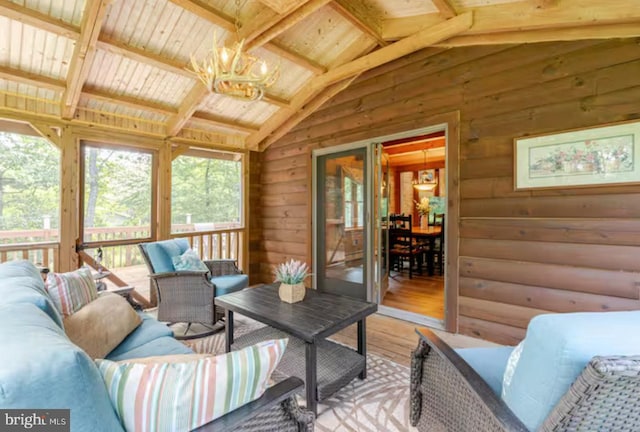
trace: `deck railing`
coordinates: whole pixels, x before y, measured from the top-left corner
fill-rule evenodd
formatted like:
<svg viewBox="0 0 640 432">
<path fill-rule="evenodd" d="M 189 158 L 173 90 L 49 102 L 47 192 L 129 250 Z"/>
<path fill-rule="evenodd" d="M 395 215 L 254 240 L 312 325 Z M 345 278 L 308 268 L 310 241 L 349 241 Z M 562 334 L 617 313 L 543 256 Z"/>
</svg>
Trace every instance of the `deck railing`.
<svg viewBox="0 0 640 432">
<path fill-rule="evenodd" d="M 38 229 L 36 230 L 6 231 L 0 231 L 0 262 L 16 259 L 24 259 L 47 266 L 54 271 L 58 266 L 59 243 L 50 239 L 58 240 L 58 229 Z M 218 229 L 203 231 L 195 231 L 195 226 L 191 224 L 172 225 L 173 233 L 170 238 L 187 238 L 192 248 L 197 250 L 202 259 L 220 259 L 227 258 L 236 259 L 239 265 L 243 266 L 243 256 L 244 228 L 232 228 L 223 225 Z M 144 263 L 136 244 L 104 247 L 102 264 L 109 269 L 127 267 Z M 97 243 L 122 239 L 145 238 L 149 236 L 149 231 L 143 227 L 112 227 L 108 228 L 85 228 L 85 241 Z M 94 251 L 88 250 L 89 255 Z"/>
</svg>

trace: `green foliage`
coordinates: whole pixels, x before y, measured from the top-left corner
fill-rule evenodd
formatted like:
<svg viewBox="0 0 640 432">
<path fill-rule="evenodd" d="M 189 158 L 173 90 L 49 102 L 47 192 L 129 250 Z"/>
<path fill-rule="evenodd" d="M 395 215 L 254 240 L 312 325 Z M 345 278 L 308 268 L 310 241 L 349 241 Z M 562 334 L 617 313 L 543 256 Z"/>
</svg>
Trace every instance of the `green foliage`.
<svg viewBox="0 0 640 432">
<path fill-rule="evenodd" d="M 186 156 L 180 156 L 173 161 L 172 170 L 172 224 L 185 224 L 187 220 L 187 214 L 191 214 L 191 223 L 211 223 L 240 222 L 241 216 L 242 193 L 241 188 L 241 162 L 225 160 Z"/>
<path fill-rule="evenodd" d="M 29 136 L 0 132 L 0 230 L 10 230 L 39 229 L 43 228 L 43 216 L 48 214 L 51 218 L 51 227 L 55 229 L 58 225 L 59 206 L 60 154 L 58 150 L 45 139 Z"/>
</svg>

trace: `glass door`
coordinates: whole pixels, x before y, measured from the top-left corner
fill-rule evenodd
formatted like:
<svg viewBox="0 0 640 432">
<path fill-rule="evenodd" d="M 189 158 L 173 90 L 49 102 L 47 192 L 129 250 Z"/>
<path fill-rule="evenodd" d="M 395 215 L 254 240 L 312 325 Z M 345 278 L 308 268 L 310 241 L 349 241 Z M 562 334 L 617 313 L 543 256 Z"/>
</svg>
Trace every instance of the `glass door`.
<svg viewBox="0 0 640 432">
<path fill-rule="evenodd" d="M 389 158 L 381 143 L 373 143 L 375 156 L 374 179 L 374 220 L 376 221 L 375 240 L 375 254 L 376 260 L 375 283 L 377 295 L 376 302 L 381 303 L 389 287 L 389 270 L 388 231 L 389 197 L 389 190 L 390 186 L 389 175 Z"/>
<path fill-rule="evenodd" d="M 354 145 L 314 151 L 313 159 L 314 165 L 314 280 L 316 288 L 320 291 L 349 296 L 367 300 L 372 298 L 372 290 L 368 288 L 372 279 L 369 274 L 372 266 L 370 264 L 372 231 L 370 221 L 371 186 L 369 145 Z"/>
</svg>

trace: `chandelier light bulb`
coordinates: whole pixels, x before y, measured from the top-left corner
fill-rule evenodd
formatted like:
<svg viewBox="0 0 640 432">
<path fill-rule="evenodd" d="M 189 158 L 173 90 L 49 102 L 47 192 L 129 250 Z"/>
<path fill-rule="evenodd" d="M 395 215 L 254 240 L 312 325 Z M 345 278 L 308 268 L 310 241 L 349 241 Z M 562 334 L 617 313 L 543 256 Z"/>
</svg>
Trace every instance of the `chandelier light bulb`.
<svg viewBox="0 0 640 432">
<path fill-rule="evenodd" d="M 268 71 L 267 65 L 264 61 L 261 63 L 260 70 L 261 74 L 263 75 L 267 75 Z"/>
<path fill-rule="evenodd" d="M 221 59 L 223 64 L 226 65 L 227 65 L 229 59 L 229 55 L 225 46 L 221 50 Z"/>
</svg>

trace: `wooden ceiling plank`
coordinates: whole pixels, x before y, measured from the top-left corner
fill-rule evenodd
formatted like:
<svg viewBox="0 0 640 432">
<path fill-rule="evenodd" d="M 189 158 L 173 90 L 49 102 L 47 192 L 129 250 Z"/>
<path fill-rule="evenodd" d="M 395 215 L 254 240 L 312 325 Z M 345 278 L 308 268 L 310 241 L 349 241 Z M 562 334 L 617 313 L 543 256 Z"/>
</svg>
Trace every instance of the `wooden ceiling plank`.
<svg viewBox="0 0 640 432">
<path fill-rule="evenodd" d="M 351 7 L 349 7 L 350 3 L 344 0 L 335 0 L 330 4 L 333 9 L 350 22 L 358 29 L 372 38 L 381 46 L 387 46 L 388 42 L 381 37 L 381 36 L 368 21 L 367 17 L 364 17 L 363 14 L 359 13 Z"/>
<path fill-rule="evenodd" d="M 399 145 L 397 146 L 385 147 L 385 152 L 390 155 L 397 155 L 412 152 L 420 151 L 435 148 L 445 147 L 446 141 L 444 137 L 438 137 L 430 140 L 426 140 L 420 141 L 414 143 Z"/>
<path fill-rule="evenodd" d="M 66 88 L 66 82 L 62 80 L 58 80 L 53 78 L 44 76 L 5 66 L 0 66 L 0 78 L 33 86 L 40 88 L 45 88 L 56 91 L 63 92 Z"/>
<path fill-rule="evenodd" d="M 199 81 L 197 81 L 179 108 L 177 113 L 170 118 L 167 123 L 167 135 L 174 138 L 195 112 L 199 106 L 209 93 L 209 90 Z"/>
<path fill-rule="evenodd" d="M 102 23 L 104 19 L 107 6 L 110 0 L 86 0 L 81 27 L 81 32 L 75 46 L 67 77 L 67 87 L 62 97 L 61 106 L 62 117 L 68 119 L 72 118 L 74 114 L 80 98 L 82 88 L 87 78 L 95 50 Z"/>
<path fill-rule="evenodd" d="M 114 104 L 123 105 L 135 109 L 154 112 L 161 114 L 168 115 L 176 114 L 178 110 L 170 106 L 125 95 L 116 95 L 94 87 L 84 87 L 82 93 L 83 96 Z"/>
<path fill-rule="evenodd" d="M 627 38 L 636 37 L 640 36 L 640 20 L 636 23 L 614 24 L 573 27 L 557 29 L 550 29 L 519 31 L 470 35 L 462 35 L 454 37 L 440 43 L 435 46 L 450 48 L 467 46 L 532 43 L 559 41 L 572 41 L 592 39 L 604 39 Z"/>
<path fill-rule="evenodd" d="M 269 28 L 246 45 L 248 50 L 265 45 L 267 43 L 309 16 L 330 2 L 332 0 L 310 0 L 300 7 L 296 9 L 278 22 L 273 26 Z"/>
<path fill-rule="evenodd" d="M 270 8 L 272 10 L 279 14 L 285 14 L 298 7 L 306 0 L 300 1 L 302 0 L 258 0 L 263 4 Z"/>
<path fill-rule="evenodd" d="M 287 14 L 276 13 L 271 8 L 263 8 L 249 20 L 242 24 L 238 32 L 237 39 L 240 40 L 244 39 L 246 44 L 248 44 L 257 37 L 275 25 L 287 16 Z M 300 6 L 310 0 L 302 0 Z"/>
<path fill-rule="evenodd" d="M 457 15 L 456 11 L 451 4 L 450 0 L 431 0 L 438 10 L 441 16 L 447 19 L 451 18 Z"/>
<path fill-rule="evenodd" d="M 357 77 L 357 75 L 334 84 L 326 88 L 300 109 L 295 112 L 286 120 L 260 144 L 259 150 L 263 151 L 287 133 L 319 108 L 325 103 L 339 93 L 348 87 Z"/>
<path fill-rule="evenodd" d="M 72 39 L 78 39 L 81 30 L 77 27 L 58 19 L 51 17 L 51 16 L 23 6 L 21 6 L 8 0 L 0 0 L 0 15 L 5 16 L 13 20 L 62 36 Z"/>
<path fill-rule="evenodd" d="M 231 121 L 227 119 L 206 112 L 200 111 L 196 111 L 192 117 L 192 120 L 201 121 L 213 125 L 237 130 L 241 132 L 253 133 L 259 130 L 259 127 L 243 123 Z"/>
<path fill-rule="evenodd" d="M 452 37 L 468 30 L 473 24 L 473 14 L 468 12 L 450 19 L 427 29 L 422 30 L 408 37 L 376 51 L 345 64 L 337 67 L 329 71 L 314 81 L 314 84 L 323 87 L 327 85 L 376 67 L 394 60 Z"/>
</svg>

